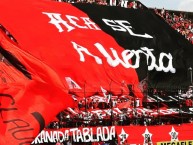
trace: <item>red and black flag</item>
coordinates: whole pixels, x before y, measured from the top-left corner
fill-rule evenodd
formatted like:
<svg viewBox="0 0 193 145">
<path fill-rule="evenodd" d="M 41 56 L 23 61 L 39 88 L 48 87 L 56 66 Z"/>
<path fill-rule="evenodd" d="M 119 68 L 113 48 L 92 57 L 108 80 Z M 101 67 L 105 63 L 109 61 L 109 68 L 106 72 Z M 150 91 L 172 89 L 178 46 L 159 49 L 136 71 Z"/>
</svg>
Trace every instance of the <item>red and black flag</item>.
<svg viewBox="0 0 193 145">
<path fill-rule="evenodd" d="M 148 76 L 148 82 L 151 88 L 159 88 L 168 89 L 186 87 L 191 84 L 191 77 L 190 71 L 193 66 L 193 58 L 191 57 L 193 53 L 193 45 L 183 36 L 175 30 L 162 18 L 155 13 L 151 10 L 147 9 L 126 9 L 119 7 L 113 7 L 93 5 L 87 5 L 85 8 L 85 4 L 73 4 L 78 8 L 87 13 L 90 18 L 107 34 L 113 37 L 117 44 L 127 51 L 131 52 L 132 65 L 135 66 L 139 80 L 142 80 Z M 92 11 L 93 8 L 97 11 Z"/>
<path fill-rule="evenodd" d="M 17 144 L 30 141 L 51 119 L 58 112 L 64 108 L 73 105 L 69 93 L 74 94 L 80 97 L 87 97 L 96 94 L 101 93 L 101 87 L 115 95 L 121 95 L 129 92 L 127 86 L 132 86 L 135 96 L 142 98 L 143 96 L 138 86 L 140 81 L 148 77 L 148 81 L 151 87 L 162 88 L 166 88 L 188 86 L 190 83 L 188 68 L 193 66 L 193 46 L 184 38 L 174 30 L 163 20 L 153 12 L 147 9 L 129 9 L 118 7 L 102 6 L 91 4 L 77 4 L 61 3 L 44 0 L 0 0 L 0 23 L 11 35 L 12 40 L 8 40 L 8 37 L 1 33 L 0 43 L 1 47 L 0 56 L 3 60 L 0 64 L 2 69 L 0 72 L 1 81 L 0 95 L 1 93 L 0 104 L 0 121 L 1 129 L 0 136 L 1 142 L 6 141 L 6 143 L 14 141 Z M 38 120 L 44 120 L 43 123 L 38 123 Z"/>
</svg>

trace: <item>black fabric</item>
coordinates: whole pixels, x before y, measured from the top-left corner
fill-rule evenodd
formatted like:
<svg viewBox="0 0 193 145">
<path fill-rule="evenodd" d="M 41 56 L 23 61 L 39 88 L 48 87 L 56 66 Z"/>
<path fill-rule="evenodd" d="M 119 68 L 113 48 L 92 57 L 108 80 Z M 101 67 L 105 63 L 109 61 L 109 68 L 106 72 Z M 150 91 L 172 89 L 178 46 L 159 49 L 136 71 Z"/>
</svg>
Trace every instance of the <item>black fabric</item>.
<svg viewBox="0 0 193 145">
<path fill-rule="evenodd" d="M 78 3 L 73 5 L 84 12 L 87 13 L 90 18 L 105 32 L 112 36 L 117 42 L 121 46 L 125 49 L 133 50 L 132 49 L 136 50 L 142 47 L 146 47 L 150 49 L 154 49 L 154 55 L 158 60 L 160 52 L 169 53 L 173 56 L 173 66 L 176 70 L 176 73 L 167 72 L 159 71 L 154 70 L 150 71 L 147 70 L 146 59 L 144 56 L 141 56 L 140 66 L 137 70 L 138 75 L 140 80 L 142 80 L 148 76 L 148 82 L 150 87 L 167 89 L 178 88 L 184 87 L 190 85 L 190 73 L 188 69 L 189 67 L 193 67 L 193 45 L 187 40 L 179 33 L 168 25 L 162 18 L 157 15 L 152 11 L 147 9 L 130 9 L 118 7 L 107 6 L 103 6 L 91 4 L 82 4 Z M 136 37 L 129 34 L 125 32 L 115 31 L 107 25 L 102 21 L 103 18 L 111 20 L 127 20 L 131 24 L 133 32 L 137 34 L 144 34 L 146 33 L 154 37 L 152 38 L 148 38 Z"/>
</svg>

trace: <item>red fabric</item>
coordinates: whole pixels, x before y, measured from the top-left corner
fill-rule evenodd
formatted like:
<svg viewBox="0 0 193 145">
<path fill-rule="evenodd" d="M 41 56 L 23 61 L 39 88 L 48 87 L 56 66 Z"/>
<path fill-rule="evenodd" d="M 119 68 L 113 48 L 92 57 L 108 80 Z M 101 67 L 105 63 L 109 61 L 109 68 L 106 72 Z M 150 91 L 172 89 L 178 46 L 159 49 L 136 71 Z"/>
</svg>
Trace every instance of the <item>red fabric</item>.
<svg viewBox="0 0 193 145">
<path fill-rule="evenodd" d="M 121 103 L 120 102 L 117 106 L 117 108 L 121 109 L 124 108 L 130 108 L 131 106 L 131 102 L 129 101 Z"/>
<path fill-rule="evenodd" d="M 92 145 L 103 145 L 103 142 L 93 142 Z"/>
<path fill-rule="evenodd" d="M 65 77 L 71 77 L 82 89 L 72 89 L 71 92 L 81 97 L 90 96 L 99 91 L 101 86 L 105 89 L 117 95 L 123 93 L 122 82 L 123 81 L 127 84 L 138 85 L 138 77 L 135 69 L 123 67 L 121 64 L 115 67 L 110 66 L 107 62 L 107 60 L 102 53 L 98 50 L 94 44 L 98 43 L 102 45 L 110 56 L 114 59 L 111 48 L 115 49 L 120 59 L 123 59 L 121 54 L 124 49 L 118 45 L 114 39 L 109 35 L 108 35 L 98 28 L 87 29 L 79 28 L 68 21 L 66 15 L 74 16 L 78 19 L 73 19 L 78 25 L 83 27 L 87 26 L 81 17 L 88 17 L 86 14 L 69 4 L 37 0 L 23 0 L 19 1 L 3 0 L 0 3 L 1 6 L 0 13 L 3 14 L 0 18 L 0 22 L 6 27 L 17 40 L 22 49 L 49 65 L 59 76 L 64 83 L 66 84 Z M 65 26 L 62 26 L 64 32 L 59 32 L 57 28 L 52 24 L 50 24 L 50 18 L 42 12 L 57 13 L 61 14 L 61 18 L 74 28 L 74 29 L 68 32 Z M 72 45 L 72 41 L 85 48 L 92 54 L 102 59 L 102 64 L 97 64 L 94 58 L 88 55 L 84 52 L 85 61 L 81 63 L 79 55 Z M 137 97 L 143 97 L 143 96 L 138 88 L 134 86 Z"/>
<path fill-rule="evenodd" d="M 4 35 L 0 31 L 0 46 L 4 49 L 8 51 L 15 57 L 26 67 L 27 71 L 31 74 L 32 78 L 31 80 L 25 76 L 7 61 L 0 62 L 0 69 L 2 74 L 0 77 L 3 80 L 0 85 L 0 114 L 1 112 L 0 121 L 0 145 L 10 144 L 14 144 L 15 145 L 25 143 L 30 144 L 39 132 L 55 117 L 57 113 L 69 106 L 73 106 L 73 102 L 72 98 L 68 94 L 68 90 L 54 71 L 42 62 L 25 52 L 5 38 Z"/>
</svg>

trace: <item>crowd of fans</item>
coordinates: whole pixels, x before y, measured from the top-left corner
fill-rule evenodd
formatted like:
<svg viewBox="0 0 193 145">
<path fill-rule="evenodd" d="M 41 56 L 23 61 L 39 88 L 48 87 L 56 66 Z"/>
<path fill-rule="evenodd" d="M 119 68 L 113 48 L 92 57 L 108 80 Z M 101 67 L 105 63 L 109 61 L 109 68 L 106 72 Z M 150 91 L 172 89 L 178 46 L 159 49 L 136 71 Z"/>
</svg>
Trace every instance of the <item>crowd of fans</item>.
<svg viewBox="0 0 193 145">
<path fill-rule="evenodd" d="M 189 115 L 189 108 L 193 108 L 193 95 L 192 88 L 185 93 L 180 91 L 176 95 L 176 99 L 181 98 L 181 100 L 176 100 L 168 102 L 155 101 L 153 102 L 143 102 L 143 107 L 140 103 L 138 99 L 133 96 L 128 95 L 122 96 L 113 96 L 111 100 L 102 99 L 95 96 L 85 99 L 85 98 L 78 100 L 75 108 L 69 108 L 61 112 L 57 116 L 57 120 L 54 121 L 47 126 L 49 128 L 55 129 L 73 127 L 97 126 L 106 126 L 117 125 L 121 126 L 138 125 L 148 126 L 149 125 L 156 125 L 189 123 L 193 123 L 193 115 L 191 112 Z M 165 116 L 165 115 L 159 113 L 159 110 L 163 107 L 170 108 L 174 109 L 178 113 Z M 171 95 L 166 93 L 162 91 L 155 91 L 155 90 L 148 93 L 151 96 L 155 96 L 161 98 L 165 98 Z M 145 111 L 142 109 L 144 107 L 147 109 L 153 110 L 159 114 L 151 114 L 149 111 Z M 139 112 L 138 109 L 143 111 Z"/>
<path fill-rule="evenodd" d="M 140 8 L 144 8 L 144 7 L 141 3 L 136 0 L 137 1 L 131 0 L 53 0 L 56 1 L 60 2 L 75 3 L 86 3 L 97 4 L 102 5 L 115 6 L 119 6 L 127 8 L 131 8 L 135 9 Z"/>
<path fill-rule="evenodd" d="M 137 120 L 130 120 L 134 118 L 134 116 L 140 118 L 137 114 L 135 109 L 132 110 L 134 111 L 128 111 L 127 108 L 123 108 L 122 110 L 118 110 L 118 112 L 113 111 L 113 108 L 117 108 L 120 103 L 128 103 L 128 106 L 132 105 L 133 100 L 131 100 L 128 98 L 116 98 L 114 99 L 113 99 L 109 102 L 104 100 L 90 99 L 92 100 L 86 99 L 84 99 L 77 102 L 77 108 L 69 108 L 59 113 L 58 117 L 59 121 L 56 121 L 52 123 L 50 127 L 52 128 L 69 127 L 92 126 L 101 126 L 120 125 L 124 125 L 137 124 L 140 122 L 134 122 Z M 139 107 L 139 100 L 138 102 L 136 98 L 135 105 L 137 107 Z M 146 115 L 148 114 L 143 114 Z"/>
<path fill-rule="evenodd" d="M 160 10 L 159 10 L 155 8 L 154 10 L 156 14 L 163 18 L 172 28 L 176 30 L 180 33 L 193 44 L 193 25 L 192 20 L 186 19 L 186 17 L 182 14 L 184 13 L 181 13 L 178 15 L 174 13 L 169 12 L 169 11 L 164 9 L 164 8 Z"/>
</svg>

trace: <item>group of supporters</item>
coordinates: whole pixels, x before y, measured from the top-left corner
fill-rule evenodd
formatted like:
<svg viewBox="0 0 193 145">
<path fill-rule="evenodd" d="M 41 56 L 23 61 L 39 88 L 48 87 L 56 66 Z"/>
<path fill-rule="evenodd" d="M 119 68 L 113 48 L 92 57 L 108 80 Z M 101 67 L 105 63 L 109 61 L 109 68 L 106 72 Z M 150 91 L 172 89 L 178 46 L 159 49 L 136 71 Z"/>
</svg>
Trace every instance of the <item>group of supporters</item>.
<svg viewBox="0 0 193 145">
<path fill-rule="evenodd" d="M 53 0 L 56 1 L 61 2 L 76 3 L 89 3 L 102 5 L 115 6 L 119 6 L 127 8 L 132 8 L 136 9 L 138 8 L 142 8 L 142 4 L 137 1 L 129 0 Z"/>
<path fill-rule="evenodd" d="M 193 108 L 192 100 L 193 101 L 192 91 L 190 96 L 188 89 L 187 93 L 180 92 L 176 95 L 173 101 L 167 102 L 163 102 L 155 100 L 155 99 L 160 98 L 164 99 L 165 98 L 171 99 L 171 94 L 168 94 L 162 91 L 154 91 L 148 92 L 148 96 L 149 95 L 155 98 L 153 102 L 143 102 L 143 108 L 138 99 L 133 96 L 128 95 L 122 96 L 111 96 L 110 100 L 104 97 L 94 96 L 90 98 L 84 98 L 76 101 L 77 103 L 76 108 L 69 108 L 59 113 L 56 120 L 50 123 L 47 127 L 50 128 L 55 129 L 73 127 L 99 126 L 107 126 L 116 125 L 120 126 L 137 125 L 146 125 L 144 126 L 153 125 L 174 124 L 189 123 L 193 123 L 193 112 L 189 112 L 189 108 Z M 167 117 L 163 114 L 159 113 L 162 107 L 169 108 L 175 110 L 176 114 L 167 115 Z M 154 113 L 152 113 L 147 110 L 154 110 Z M 155 112 L 159 112 L 157 115 Z M 175 116 L 176 118 L 172 117 Z"/>
<path fill-rule="evenodd" d="M 191 20 L 187 19 L 186 18 L 183 14 L 184 13 L 179 13 L 179 15 L 175 14 L 176 13 L 171 13 L 163 8 L 164 9 L 158 10 L 155 8 L 155 13 L 162 17 L 169 25 L 180 33 L 193 44 L 193 24 Z"/>
<path fill-rule="evenodd" d="M 122 98 L 114 98 L 110 101 L 99 99 L 84 99 L 77 102 L 77 107 L 73 108 L 68 108 L 68 109 L 61 112 L 59 114 L 57 117 L 60 121 L 55 121 L 51 123 L 48 127 L 53 128 L 71 127 L 96 126 L 103 126 L 118 125 L 122 125 L 139 124 L 142 117 L 138 115 L 135 109 L 133 109 L 133 111 L 129 110 L 128 111 L 126 107 L 118 107 L 123 104 L 124 104 L 128 107 L 135 105 L 136 108 L 140 107 L 139 100 L 140 99 L 135 99 L 135 103 L 134 100 L 129 96 L 125 96 Z M 143 116 L 148 118 L 150 119 L 146 120 L 148 124 L 150 123 L 148 123 L 152 117 L 150 117 L 150 115 L 144 113 Z M 135 119 L 133 118 L 139 118 L 137 119 L 133 120 Z M 146 124 L 145 121 L 144 119 L 144 123 Z M 121 110 L 118 108 L 122 108 Z"/>
</svg>

